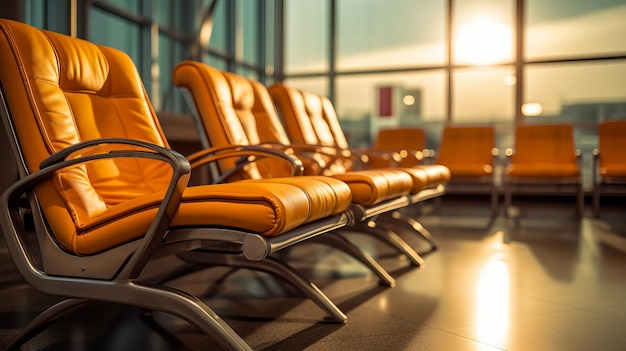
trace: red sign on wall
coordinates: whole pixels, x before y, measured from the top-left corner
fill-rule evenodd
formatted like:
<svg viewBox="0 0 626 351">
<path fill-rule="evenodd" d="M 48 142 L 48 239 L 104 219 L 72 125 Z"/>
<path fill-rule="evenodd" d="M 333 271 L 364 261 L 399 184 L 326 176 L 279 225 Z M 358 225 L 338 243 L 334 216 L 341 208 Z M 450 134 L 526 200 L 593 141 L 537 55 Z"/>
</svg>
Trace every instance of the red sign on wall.
<svg viewBox="0 0 626 351">
<path fill-rule="evenodd" d="M 393 91 L 393 87 L 388 86 L 386 87 L 378 87 L 378 117 L 390 117 L 393 115 L 392 98 Z"/>
</svg>

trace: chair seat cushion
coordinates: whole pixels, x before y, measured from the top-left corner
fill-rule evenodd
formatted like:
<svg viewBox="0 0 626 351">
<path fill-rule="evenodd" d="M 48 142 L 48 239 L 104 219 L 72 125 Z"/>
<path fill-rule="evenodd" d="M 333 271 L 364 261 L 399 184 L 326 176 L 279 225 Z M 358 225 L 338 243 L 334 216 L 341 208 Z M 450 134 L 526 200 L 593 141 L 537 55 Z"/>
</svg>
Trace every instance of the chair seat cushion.
<svg viewBox="0 0 626 351">
<path fill-rule="evenodd" d="M 372 206 L 384 201 L 402 196 L 408 195 L 411 191 L 413 184 L 411 177 L 409 174 L 399 169 L 382 169 L 380 170 L 363 170 L 333 175 L 332 177 L 340 180 L 344 182 L 349 186 L 352 193 L 352 202 L 364 206 Z"/>
<path fill-rule="evenodd" d="M 437 165 L 422 165 L 414 166 L 413 168 L 421 169 L 426 171 L 428 176 L 428 182 L 427 187 L 431 187 L 446 183 L 450 180 L 451 176 L 451 172 L 449 168 L 443 165 L 435 164 Z"/>
<path fill-rule="evenodd" d="M 550 178 L 569 177 L 576 177 L 580 175 L 580 171 L 576 164 L 557 164 L 553 163 L 549 164 L 545 163 L 537 163 L 535 164 L 530 164 L 510 165 L 507 170 L 508 175 L 512 177 L 535 177 L 539 178 L 544 177 Z"/>
<path fill-rule="evenodd" d="M 278 235 L 305 223 L 346 211 L 351 202 L 350 190 L 346 184 L 332 179 L 326 180 L 306 177 L 287 178 L 281 183 L 280 179 L 246 181 L 224 184 L 196 186 L 187 188 L 183 194 L 179 208 L 170 226 L 207 226 L 228 228 L 270 236 Z M 110 208 L 104 213 L 71 235 L 58 239 L 66 248 L 79 255 L 94 254 L 141 237 L 147 230 L 163 197 L 163 193 L 156 193 L 119 204 Z"/>
<path fill-rule="evenodd" d="M 478 164 L 472 163 L 468 164 L 459 163 L 452 165 L 448 165 L 452 177 L 464 177 L 468 178 L 475 177 L 483 177 L 492 175 L 493 171 L 493 167 L 488 164 Z"/>
<path fill-rule="evenodd" d="M 431 180 L 428 171 L 424 169 L 416 167 L 402 167 L 398 168 L 411 176 L 413 185 L 411 191 L 412 195 L 430 186 Z"/>
</svg>

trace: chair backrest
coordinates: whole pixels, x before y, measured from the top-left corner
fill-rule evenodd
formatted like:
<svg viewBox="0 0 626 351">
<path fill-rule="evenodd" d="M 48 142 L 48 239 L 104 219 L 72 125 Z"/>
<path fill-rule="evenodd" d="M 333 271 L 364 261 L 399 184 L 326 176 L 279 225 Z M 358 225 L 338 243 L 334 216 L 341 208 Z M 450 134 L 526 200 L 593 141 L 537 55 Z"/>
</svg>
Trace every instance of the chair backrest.
<svg viewBox="0 0 626 351">
<path fill-rule="evenodd" d="M 384 151 L 393 151 L 399 153 L 403 158 L 399 165 L 403 167 L 411 167 L 419 164 L 419 159 L 422 157 L 407 157 L 408 153 L 423 152 L 426 141 L 426 136 L 424 130 L 418 127 L 400 127 L 396 128 L 388 128 L 379 130 L 372 149 Z"/>
<path fill-rule="evenodd" d="M 521 125 L 516 127 L 515 136 L 515 152 L 512 157 L 512 164 L 548 164 L 552 165 L 567 164 L 577 164 L 576 150 L 573 133 L 573 128 L 571 124 L 542 124 L 540 125 Z"/>
<path fill-rule="evenodd" d="M 306 114 L 297 117 L 296 120 L 302 123 L 306 123 L 310 124 L 320 145 L 329 146 L 336 146 L 335 138 L 325 116 L 325 111 L 322 102 L 322 100 L 319 95 L 309 92 L 298 91 L 302 96 L 302 98 L 304 109 L 299 111 Z M 286 122 L 287 118 L 283 116 L 286 124 L 292 122 Z"/>
<path fill-rule="evenodd" d="M 282 119 L 288 135 L 292 142 L 313 145 L 327 146 L 337 150 L 349 150 L 349 146 L 338 119 L 331 101 L 326 97 L 310 92 L 305 92 L 281 83 L 277 83 L 268 88 L 269 93 Z M 323 157 L 323 162 L 329 164 L 326 169 L 335 169 L 330 173 L 340 173 L 361 167 L 360 160 L 345 157 L 339 158 Z"/>
<path fill-rule="evenodd" d="M 132 138 L 167 147 L 167 143 L 132 60 L 122 52 L 56 33 L 45 31 L 14 21 L 0 19 L 0 79 L 12 121 L 7 121 L 15 133 L 24 166 L 23 174 L 39 170 L 41 162 L 59 150 L 83 141 L 101 138 Z M 57 241 L 68 250 L 74 252 L 82 251 L 77 246 L 91 246 L 89 231 L 102 224 L 101 214 L 115 206 L 143 195 L 164 192 L 170 180 L 171 170 L 165 163 L 149 160 L 119 159 L 94 162 L 57 172 L 56 177 L 37 186 L 36 193 L 44 214 Z M 135 230 L 137 237 L 144 234 L 146 228 L 128 228 L 128 232 Z M 118 245 L 113 238 L 109 243 L 98 243 L 94 246 Z M 102 146 L 92 152 L 107 152 Z"/>
<path fill-rule="evenodd" d="M 332 103 L 328 98 L 314 93 L 301 91 L 295 88 L 281 83 L 277 83 L 268 88 L 269 92 L 281 116 L 290 139 L 294 142 L 299 142 L 314 145 L 320 145 L 336 147 L 343 149 L 348 149 L 349 145 L 341 127 Z"/>
<path fill-rule="evenodd" d="M 598 146 L 600 157 L 600 175 L 612 177 L 610 176 L 622 177 L 626 176 L 626 120 L 612 120 L 601 122 L 598 127 Z"/>
<path fill-rule="evenodd" d="M 206 134 L 212 147 L 225 147 L 233 145 L 257 145 L 261 143 L 275 143 L 283 145 L 289 144 L 289 139 L 277 115 L 266 89 L 260 83 L 229 72 L 224 72 L 195 61 L 185 61 L 178 64 L 173 71 L 173 83 L 186 90 L 192 95 L 196 110 L 196 116 L 202 128 L 200 132 Z M 267 159 L 247 166 L 228 180 L 245 179 L 256 179 L 291 175 L 291 170 L 284 161 Z M 220 172 L 224 172 L 234 167 L 237 159 L 225 159 L 219 162 Z"/>
<path fill-rule="evenodd" d="M 317 137 L 317 133 L 309 116 L 305 102 L 304 97 L 300 91 L 294 88 L 281 84 L 275 84 L 268 88 L 271 97 L 282 118 L 287 133 L 291 141 L 297 143 L 303 143 L 313 145 L 318 145 L 322 143 Z"/>
<path fill-rule="evenodd" d="M 347 149 L 350 147 L 348 143 L 347 139 L 341 126 L 337 115 L 334 106 L 328 97 L 323 96 L 319 96 L 322 102 L 323 116 L 333 136 L 336 146 L 342 149 Z"/>
<path fill-rule="evenodd" d="M 447 166 L 450 170 L 453 176 L 469 177 L 490 175 L 493 171 L 493 150 L 495 146 L 495 135 L 494 128 L 489 126 L 446 126 L 443 131 L 438 152 L 437 163 Z"/>
</svg>

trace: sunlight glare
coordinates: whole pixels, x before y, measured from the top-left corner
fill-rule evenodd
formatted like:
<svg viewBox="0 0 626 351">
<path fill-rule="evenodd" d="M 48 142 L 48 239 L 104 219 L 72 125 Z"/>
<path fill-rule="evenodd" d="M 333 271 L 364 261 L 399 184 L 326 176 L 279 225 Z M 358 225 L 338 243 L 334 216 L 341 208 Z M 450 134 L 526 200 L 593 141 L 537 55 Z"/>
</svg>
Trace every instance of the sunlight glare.
<svg viewBox="0 0 626 351">
<path fill-rule="evenodd" d="M 476 317 L 477 335 L 479 339 L 486 341 L 492 345 L 496 345 L 500 346 L 506 343 L 508 331 L 509 309 L 509 274 L 507 264 L 497 257 L 493 257 L 485 266 L 481 273 L 477 290 Z"/>
<path fill-rule="evenodd" d="M 454 47 L 456 60 L 473 64 L 482 65 L 487 65 L 503 61 L 511 57 L 512 47 L 512 31 L 504 25 L 490 18 L 482 17 L 473 20 L 461 27 L 457 34 Z"/>
</svg>

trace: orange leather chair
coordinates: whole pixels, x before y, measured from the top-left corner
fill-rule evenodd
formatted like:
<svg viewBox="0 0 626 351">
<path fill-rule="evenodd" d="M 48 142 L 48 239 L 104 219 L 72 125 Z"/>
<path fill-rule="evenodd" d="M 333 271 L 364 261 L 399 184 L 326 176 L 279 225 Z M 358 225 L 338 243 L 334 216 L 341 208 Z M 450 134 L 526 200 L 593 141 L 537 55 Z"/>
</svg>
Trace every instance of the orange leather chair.
<svg viewBox="0 0 626 351">
<path fill-rule="evenodd" d="M 600 197 L 602 192 L 609 191 L 612 193 L 624 193 L 626 182 L 626 120 L 612 120 L 601 122 L 598 127 L 598 148 L 594 150 L 593 155 L 594 157 L 592 179 L 593 179 L 593 213 L 597 218 L 600 214 Z"/>
<path fill-rule="evenodd" d="M 201 300 L 183 291 L 143 281 L 141 274 L 153 258 L 176 254 L 180 259 L 205 263 L 225 263 L 253 267 L 281 275 L 301 289 L 337 322 L 345 322 L 346 316 L 317 287 L 297 276 L 289 266 L 267 256 L 285 247 L 351 224 L 353 215 L 348 209 L 352 199 L 350 188 L 338 179 L 317 177 L 300 177 L 187 187 L 191 165 L 187 159 L 170 150 L 134 65 L 128 56 L 117 50 L 0 18 L 0 74 L 2 126 L 11 146 L 14 157 L 9 168 L 16 171 L 3 174 L 2 186 L 8 187 L 0 198 L 0 222 L 8 250 L 20 273 L 31 286 L 45 293 L 66 298 L 34 319 L 5 347 L 13 349 L 65 314 L 94 302 L 114 302 L 167 312 L 183 318 L 230 350 L 251 350 L 244 340 Z M 36 233 L 36 248 L 27 232 L 25 194 Z M 216 156 L 197 157 L 194 162 L 201 163 L 216 160 Z M 302 166 L 296 158 L 285 157 L 296 169 Z M 236 148 L 235 154 L 245 155 L 243 148 Z"/>
<path fill-rule="evenodd" d="M 479 190 L 484 191 L 486 186 L 491 195 L 491 211 L 493 215 L 497 212 L 498 200 L 498 191 L 494 179 L 494 167 L 499 153 L 495 146 L 495 135 L 494 128 L 490 126 L 444 126 L 437 157 L 437 163 L 445 166 L 451 171 L 451 178 L 448 184 L 448 191 L 473 192 Z"/>
<path fill-rule="evenodd" d="M 424 130 L 418 127 L 402 127 L 398 128 L 389 128 L 379 130 L 374 145 L 371 149 L 383 151 L 393 151 L 398 153 L 401 160 L 398 165 L 401 167 L 412 167 L 421 164 L 428 152 L 425 152 L 426 138 Z"/>
<path fill-rule="evenodd" d="M 291 143 L 284 130 L 276 113 L 267 89 L 260 83 L 229 72 L 224 72 L 195 61 L 186 61 L 178 64 L 173 73 L 173 82 L 190 93 L 202 128 L 200 132 L 206 134 L 213 147 L 228 147 L 234 144 L 244 145 L 259 144 L 268 147 L 292 150 L 305 164 L 305 173 L 307 164 L 325 161 L 323 157 L 329 155 L 315 145 Z M 424 263 L 419 255 L 394 233 L 386 229 L 368 226 L 366 220 L 407 206 L 418 191 L 423 199 L 435 193 L 440 189 L 423 189 L 426 173 L 422 172 L 416 183 L 406 172 L 395 169 L 381 170 L 367 170 L 333 173 L 329 168 L 318 165 L 312 169 L 341 180 L 350 186 L 353 196 L 353 212 L 363 213 L 356 218 L 358 223 L 351 230 L 365 231 L 376 235 L 389 243 L 408 256 L 415 265 Z M 269 172 L 261 172 L 260 177 L 270 177 L 275 174 Z M 255 175 L 247 173 L 240 177 L 254 177 Z M 277 167 L 266 167 L 277 172 Z"/>
<path fill-rule="evenodd" d="M 269 88 L 270 94 L 286 126 L 287 133 L 293 142 L 311 143 L 317 140 L 323 140 L 325 145 L 330 145 L 334 141 L 333 147 L 351 154 L 355 154 L 368 161 L 354 165 L 369 169 L 379 169 L 390 168 L 399 169 L 411 175 L 415 182 L 423 183 L 424 190 L 415 192 L 412 204 L 420 203 L 424 200 L 421 195 L 425 192 L 433 192 L 428 198 L 438 197 L 445 192 L 445 185 L 450 178 L 450 171 L 443 165 L 418 165 L 410 167 L 399 167 L 400 155 L 392 150 L 385 151 L 369 149 L 350 149 L 331 101 L 326 97 L 296 89 L 279 82 Z M 425 238 L 432 243 L 432 249 L 437 248 L 434 239 L 430 233 L 413 218 L 400 211 L 389 212 L 393 219 L 389 221 L 389 216 L 381 217 L 377 223 L 384 225 L 393 230 L 400 231 L 414 228 Z M 423 178 L 426 173 L 425 184 Z"/>
<path fill-rule="evenodd" d="M 546 191 L 559 192 L 565 188 L 576 196 L 576 211 L 578 215 L 582 215 L 584 203 L 580 165 L 580 153 L 575 146 L 572 124 L 548 124 L 546 125 L 521 125 L 516 127 L 515 134 L 515 146 L 513 152 L 506 152 L 510 159 L 504 178 L 505 194 L 505 210 L 509 209 L 514 188 L 518 188 L 526 186 L 541 187 L 548 187 Z"/>
<path fill-rule="evenodd" d="M 286 127 L 287 133 L 292 142 L 299 142 L 313 145 L 317 141 L 323 141 L 323 145 L 329 146 L 365 157 L 367 163 L 358 165 L 363 168 L 376 169 L 398 167 L 401 160 L 399 154 L 393 152 L 369 149 L 356 149 L 350 148 L 344 134 L 333 106 L 327 97 L 299 90 L 281 83 L 277 83 L 269 87 L 269 91 Z M 445 185 L 450 178 L 450 172 L 445 166 L 437 165 L 422 165 L 413 167 L 400 167 L 411 175 L 417 168 L 419 173 L 426 171 L 427 177 L 425 187 L 430 188 Z"/>
</svg>

